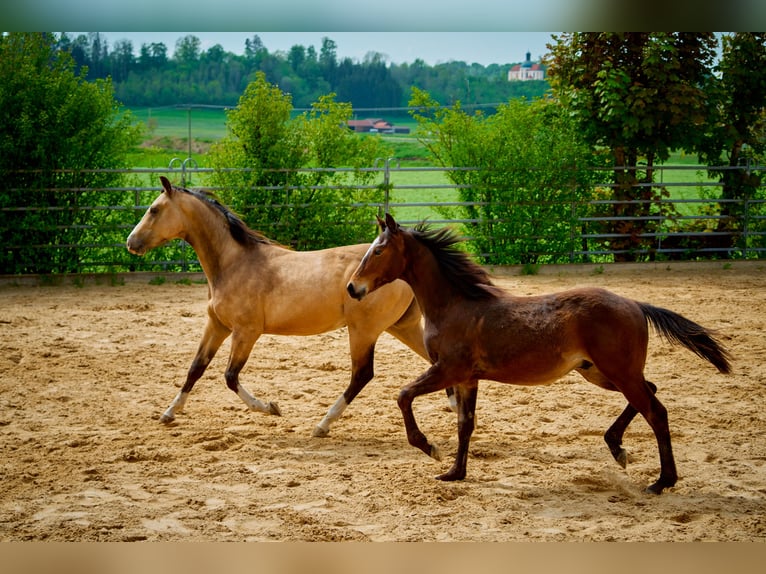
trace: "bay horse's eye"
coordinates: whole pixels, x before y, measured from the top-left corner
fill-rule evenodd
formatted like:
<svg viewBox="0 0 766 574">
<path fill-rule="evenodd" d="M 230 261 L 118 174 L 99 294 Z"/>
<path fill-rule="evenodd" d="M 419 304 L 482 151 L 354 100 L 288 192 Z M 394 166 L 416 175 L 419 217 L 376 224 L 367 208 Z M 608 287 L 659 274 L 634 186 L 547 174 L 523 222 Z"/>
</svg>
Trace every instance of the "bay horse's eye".
<svg viewBox="0 0 766 574">
<path fill-rule="evenodd" d="M 380 256 L 381 255 L 383 251 L 381 247 L 377 247 L 373 250 L 373 254 L 376 256 Z"/>
</svg>

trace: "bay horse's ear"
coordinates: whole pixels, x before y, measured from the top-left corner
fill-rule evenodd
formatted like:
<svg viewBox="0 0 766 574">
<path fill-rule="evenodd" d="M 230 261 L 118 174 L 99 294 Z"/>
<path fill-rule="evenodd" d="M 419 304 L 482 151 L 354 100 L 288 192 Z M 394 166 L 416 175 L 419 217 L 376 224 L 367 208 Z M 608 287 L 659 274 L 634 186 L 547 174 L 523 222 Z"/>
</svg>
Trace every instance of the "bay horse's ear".
<svg viewBox="0 0 766 574">
<path fill-rule="evenodd" d="M 168 195 L 172 195 L 173 189 L 172 185 L 168 179 L 164 176 L 160 176 L 160 180 L 164 189 L 163 190 L 165 193 L 166 191 Z"/>
<path fill-rule="evenodd" d="M 399 229 L 399 225 L 390 214 L 391 213 L 386 213 L 385 226 L 393 233 L 397 233 Z"/>
<path fill-rule="evenodd" d="M 385 231 L 386 227 L 386 225 L 383 219 L 381 219 L 376 213 L 376 220 L 381 232 Z"/>
</svg>

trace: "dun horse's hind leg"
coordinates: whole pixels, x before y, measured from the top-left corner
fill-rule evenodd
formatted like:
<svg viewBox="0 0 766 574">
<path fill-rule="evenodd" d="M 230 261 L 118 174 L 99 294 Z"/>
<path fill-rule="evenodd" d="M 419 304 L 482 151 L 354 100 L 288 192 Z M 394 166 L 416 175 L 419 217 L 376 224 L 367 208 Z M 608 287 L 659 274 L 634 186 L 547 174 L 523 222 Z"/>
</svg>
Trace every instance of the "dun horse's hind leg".
<svg viewBox="0 0 766 574">
<path fill-rule="evenodd" d="M 375 340 L 370 344 L 360 343 L 353 331 L 349 327 L 352 367 L 352 372 L 350 384 L 328 411 L 325 416 L 312 432 L 312 436 L 321 438 L 329 435 L 330 425 L 340 418 L 345 409 L 374 376 L 374 356 Z M 364 349 L 360 350 L 363 345 Z"/>
<path fill-rule="evenodd" d="M 239 373 L 246 363 L 253 346 L 258 337 L 249 336 L 244 338 L 240 334 L 235 332 L 232 341 L 231 352 L 229 362 L 225 374 L 226 383 L 229 389 L 236 393 L 251 410 L 279 416 L 281 416 L 281 411 L 275 402 L 265 403 L 254 397 L 239 383 Z"/>
<path fill-rule="evenodd" d="M 169 424 L 175 420 L 175 414 L 183 411 L 187 399 L 195 384 L 202 376 L 223 342 L 229 336 L 230 331 L 219 323 L 214 317 L 210 316 L 207 323 L 196 355 L 187 374 L 186 381 L 181 390 L 160 418 L 160 423 Z"/>
</svg>

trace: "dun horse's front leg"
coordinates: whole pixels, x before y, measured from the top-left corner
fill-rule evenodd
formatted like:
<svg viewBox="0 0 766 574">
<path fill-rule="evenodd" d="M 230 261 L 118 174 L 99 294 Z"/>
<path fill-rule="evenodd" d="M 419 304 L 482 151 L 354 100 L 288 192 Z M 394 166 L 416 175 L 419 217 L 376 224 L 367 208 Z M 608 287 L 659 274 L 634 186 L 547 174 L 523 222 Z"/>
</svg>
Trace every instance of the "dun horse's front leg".
<svg viewBox="0 0 766 574">
<path fill-rule="evenodd" d="M 230 331 L 222 325 L 211 315 L 208 320 L 196 355 L 189 369 L 185 383 L 180 391 L 160 418 L 160 422 L 168 424 L 174 421 L 176 413 L 182 412 L 189 395 L 195 384 L 202 376 L 223 342 L 229 336 Z"/>
<path fill-rule="evenodd" d="M 228 388 L 237 394 L 240 398 L 251 410 L 279 416 L 281 416 L 281 411 L 276 403 L 273 402 L 265 403 L 256 398 L 245 389 L 239 382 L 239 374 L 246 363 L 253 346 L 258 337 L 244 337 L 235 332 L 232 341 L 232 347 L 229 362 L 225 374 L 225 378 Z"/>
</svg>

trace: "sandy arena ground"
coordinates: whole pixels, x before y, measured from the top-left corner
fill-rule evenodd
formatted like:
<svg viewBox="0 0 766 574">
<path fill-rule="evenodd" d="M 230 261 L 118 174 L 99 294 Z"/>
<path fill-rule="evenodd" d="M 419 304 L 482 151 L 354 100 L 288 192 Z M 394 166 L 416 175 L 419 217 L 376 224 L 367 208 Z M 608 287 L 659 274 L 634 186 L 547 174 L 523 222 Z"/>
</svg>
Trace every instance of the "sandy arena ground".
<svg viewBox="0 0 766 574">
<path fill-rule="evenodd" d="M 668 410 L 680 481 L 659 498 L 641 492 L 659 473 L 657 446 L 648 425 L 639 416 L 625 435 L 630 461 L 626 471 L 615 464 L 601 436 L 625 405 L 623 396 L 593 387 L 573 373 L 552 386 L 527 388 L 488 382 L 481 384 L 466 481 L 445 484 L 432 478 L 449 467 L 456 447 L 456 419 L 441 393 L 419 399 L 414 406 L 422 430 L 440 446 L 446 459 L 438 463 L 408 445 L 395 399 L 399 388 L 426 369 L 425 362 L 387 334 L 378 341 L 375 377 L 324 439 L 313 438 L 310 432 L 345 387 L 349 376 L 346 333 L 342 330 L 313 337 L 262 337 L 242 375 L 242 382 L 258 398 L 280 404 L 282 418 L 250 412 L 222 381 L 229 343 L 222 348 L 174 424 L 165 427 L 158 420 L 183 381 L 204 325 L 207 286 L 199 284 L 148 285 L 148 277 L 130 278 L 123 285 L 99 284 L 46 286 L 0 285 L 0 541 L 298 541 L 766 541 L 766 265 L 734 262 L 731 266 L 662 264 L 603 270 L 556 268 L 531 277 L 498 272 L 496 282 L 517 294 L 537 294 L 582 285 L 601 285 L 623 295 L 667 307 L 718 331 L 734 356 L 734 373 L 726 377 L 685 349 L 672 347 L 652 335 L 646 372 Z"/>
</svg>

